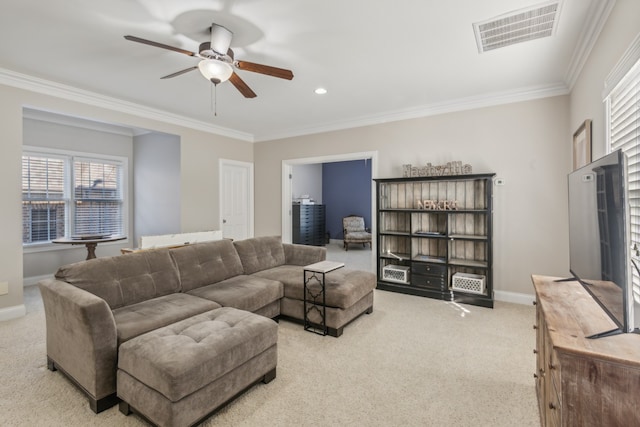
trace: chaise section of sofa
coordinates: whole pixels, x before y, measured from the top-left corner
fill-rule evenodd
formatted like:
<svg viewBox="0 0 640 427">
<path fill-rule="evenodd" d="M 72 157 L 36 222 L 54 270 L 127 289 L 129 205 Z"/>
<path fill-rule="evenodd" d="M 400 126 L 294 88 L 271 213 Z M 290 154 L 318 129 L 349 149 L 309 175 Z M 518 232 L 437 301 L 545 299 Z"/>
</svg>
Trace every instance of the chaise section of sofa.
<svg viewBox="0 0 640 427">
<path fill-rule="evenodd" d="M 233 242 L 242 261 L 245 274 L 266 279 L 277 280 L 283 284 L 283 297 L 280 303 L 281 317 L 300 322 L 304 320 L 303 276 L 304 266 L 326 260 L 326 248 L 294 244 L 283 244 L 278 236 L 271 237 L 263 237 Z M 376 277 L 373 273 L 349 269 L 340 269 L 328 274 L 326 280 L 327 312 L 326 324 L 329 329 L 329 334 L 337 337 L 342 334 L 344 326 L 363 313 L 371 313 L 373 309 L 373 291 L 376 286 Z M 314 323 L 319 323 L 321 319 L 315 317 L 310 320 Z M 313 310 L 312 315 L 318 312 Z"/>
</svg>

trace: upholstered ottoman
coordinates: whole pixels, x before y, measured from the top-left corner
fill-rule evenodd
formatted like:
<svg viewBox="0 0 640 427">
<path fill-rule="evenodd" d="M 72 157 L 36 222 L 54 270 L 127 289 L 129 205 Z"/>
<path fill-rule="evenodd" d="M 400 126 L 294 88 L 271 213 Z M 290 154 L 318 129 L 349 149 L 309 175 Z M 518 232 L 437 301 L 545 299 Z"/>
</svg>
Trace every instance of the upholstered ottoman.
<svg viewBox="0 0 640 427">
<path fill-rule="evenodd" d="M 259 315 L 229 307 L 209 311 L 137 337 L 122 344 L 119 348 L 117 379 L 117 395 L 121 400 L 120 411 L 127 415 L 133 410 L 158 426 L 188 426 L 201 421 L 222 405 L 258 381 L 268 382 L 275 378 L 277 359 L 277 324 L 272 320 Z"/>
</svg>

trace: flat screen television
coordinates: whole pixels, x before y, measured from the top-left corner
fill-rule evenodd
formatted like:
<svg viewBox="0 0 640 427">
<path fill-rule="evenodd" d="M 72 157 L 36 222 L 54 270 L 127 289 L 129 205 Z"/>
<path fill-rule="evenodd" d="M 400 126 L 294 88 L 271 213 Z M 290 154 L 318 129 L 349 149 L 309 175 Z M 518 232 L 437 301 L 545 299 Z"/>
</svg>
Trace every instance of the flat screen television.
<svg viewBox="0 0 640 427">
<path fill-rule="evenodd" d="M 632 266 L 630 238 L 630 221 L 626 155 L 621 150 L 617 150 L 585 166 L 574 171 L 568 175 L 569 213 L 570 272 L 582 285 L 612 320 L 615 324 L 616 328 L 591 335 L 589 339 L 634 331 L 632 284 Z"/>
</svg>

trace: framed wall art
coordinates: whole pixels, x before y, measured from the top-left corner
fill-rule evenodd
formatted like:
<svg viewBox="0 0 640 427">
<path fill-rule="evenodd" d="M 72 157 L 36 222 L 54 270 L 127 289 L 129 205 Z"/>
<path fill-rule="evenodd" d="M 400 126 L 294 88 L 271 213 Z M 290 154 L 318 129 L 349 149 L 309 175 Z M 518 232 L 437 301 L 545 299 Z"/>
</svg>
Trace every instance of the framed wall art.
<svg viewBox="0 0 640 427">
<path fill-rule="evenodd" d="M 588 119 L 584 121 L 573 135 L 573 170 L 575 170 L 590 163 L 592 159 L 591 148 L 591 131 L 592 121 Z"/>
</svg>

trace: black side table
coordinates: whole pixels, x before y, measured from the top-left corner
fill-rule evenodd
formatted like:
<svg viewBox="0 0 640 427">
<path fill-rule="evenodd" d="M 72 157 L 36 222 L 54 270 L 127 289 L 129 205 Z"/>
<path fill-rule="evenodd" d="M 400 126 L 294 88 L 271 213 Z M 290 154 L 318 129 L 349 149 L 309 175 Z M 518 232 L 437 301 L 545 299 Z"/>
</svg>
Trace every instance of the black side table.
<svg viewBox="0 0 640 427">
<path fill-rule="evenodd" d="M 327 335 L 328 329 L 326 325 L 326 305 L 325 278 L 326 274 L 337 269 L 344 267 L 344 263 L 329 261 L 323 261 L 303 267 L 303 281 L 304 285 L 303 292 L 304 314 L 304 330 L 310 331 L 320 335 Z M 320 323 L 311 322 L 308 315 L 312 311 L 316 311 L 320 317 L 321 321 Z"/>
</svg>

